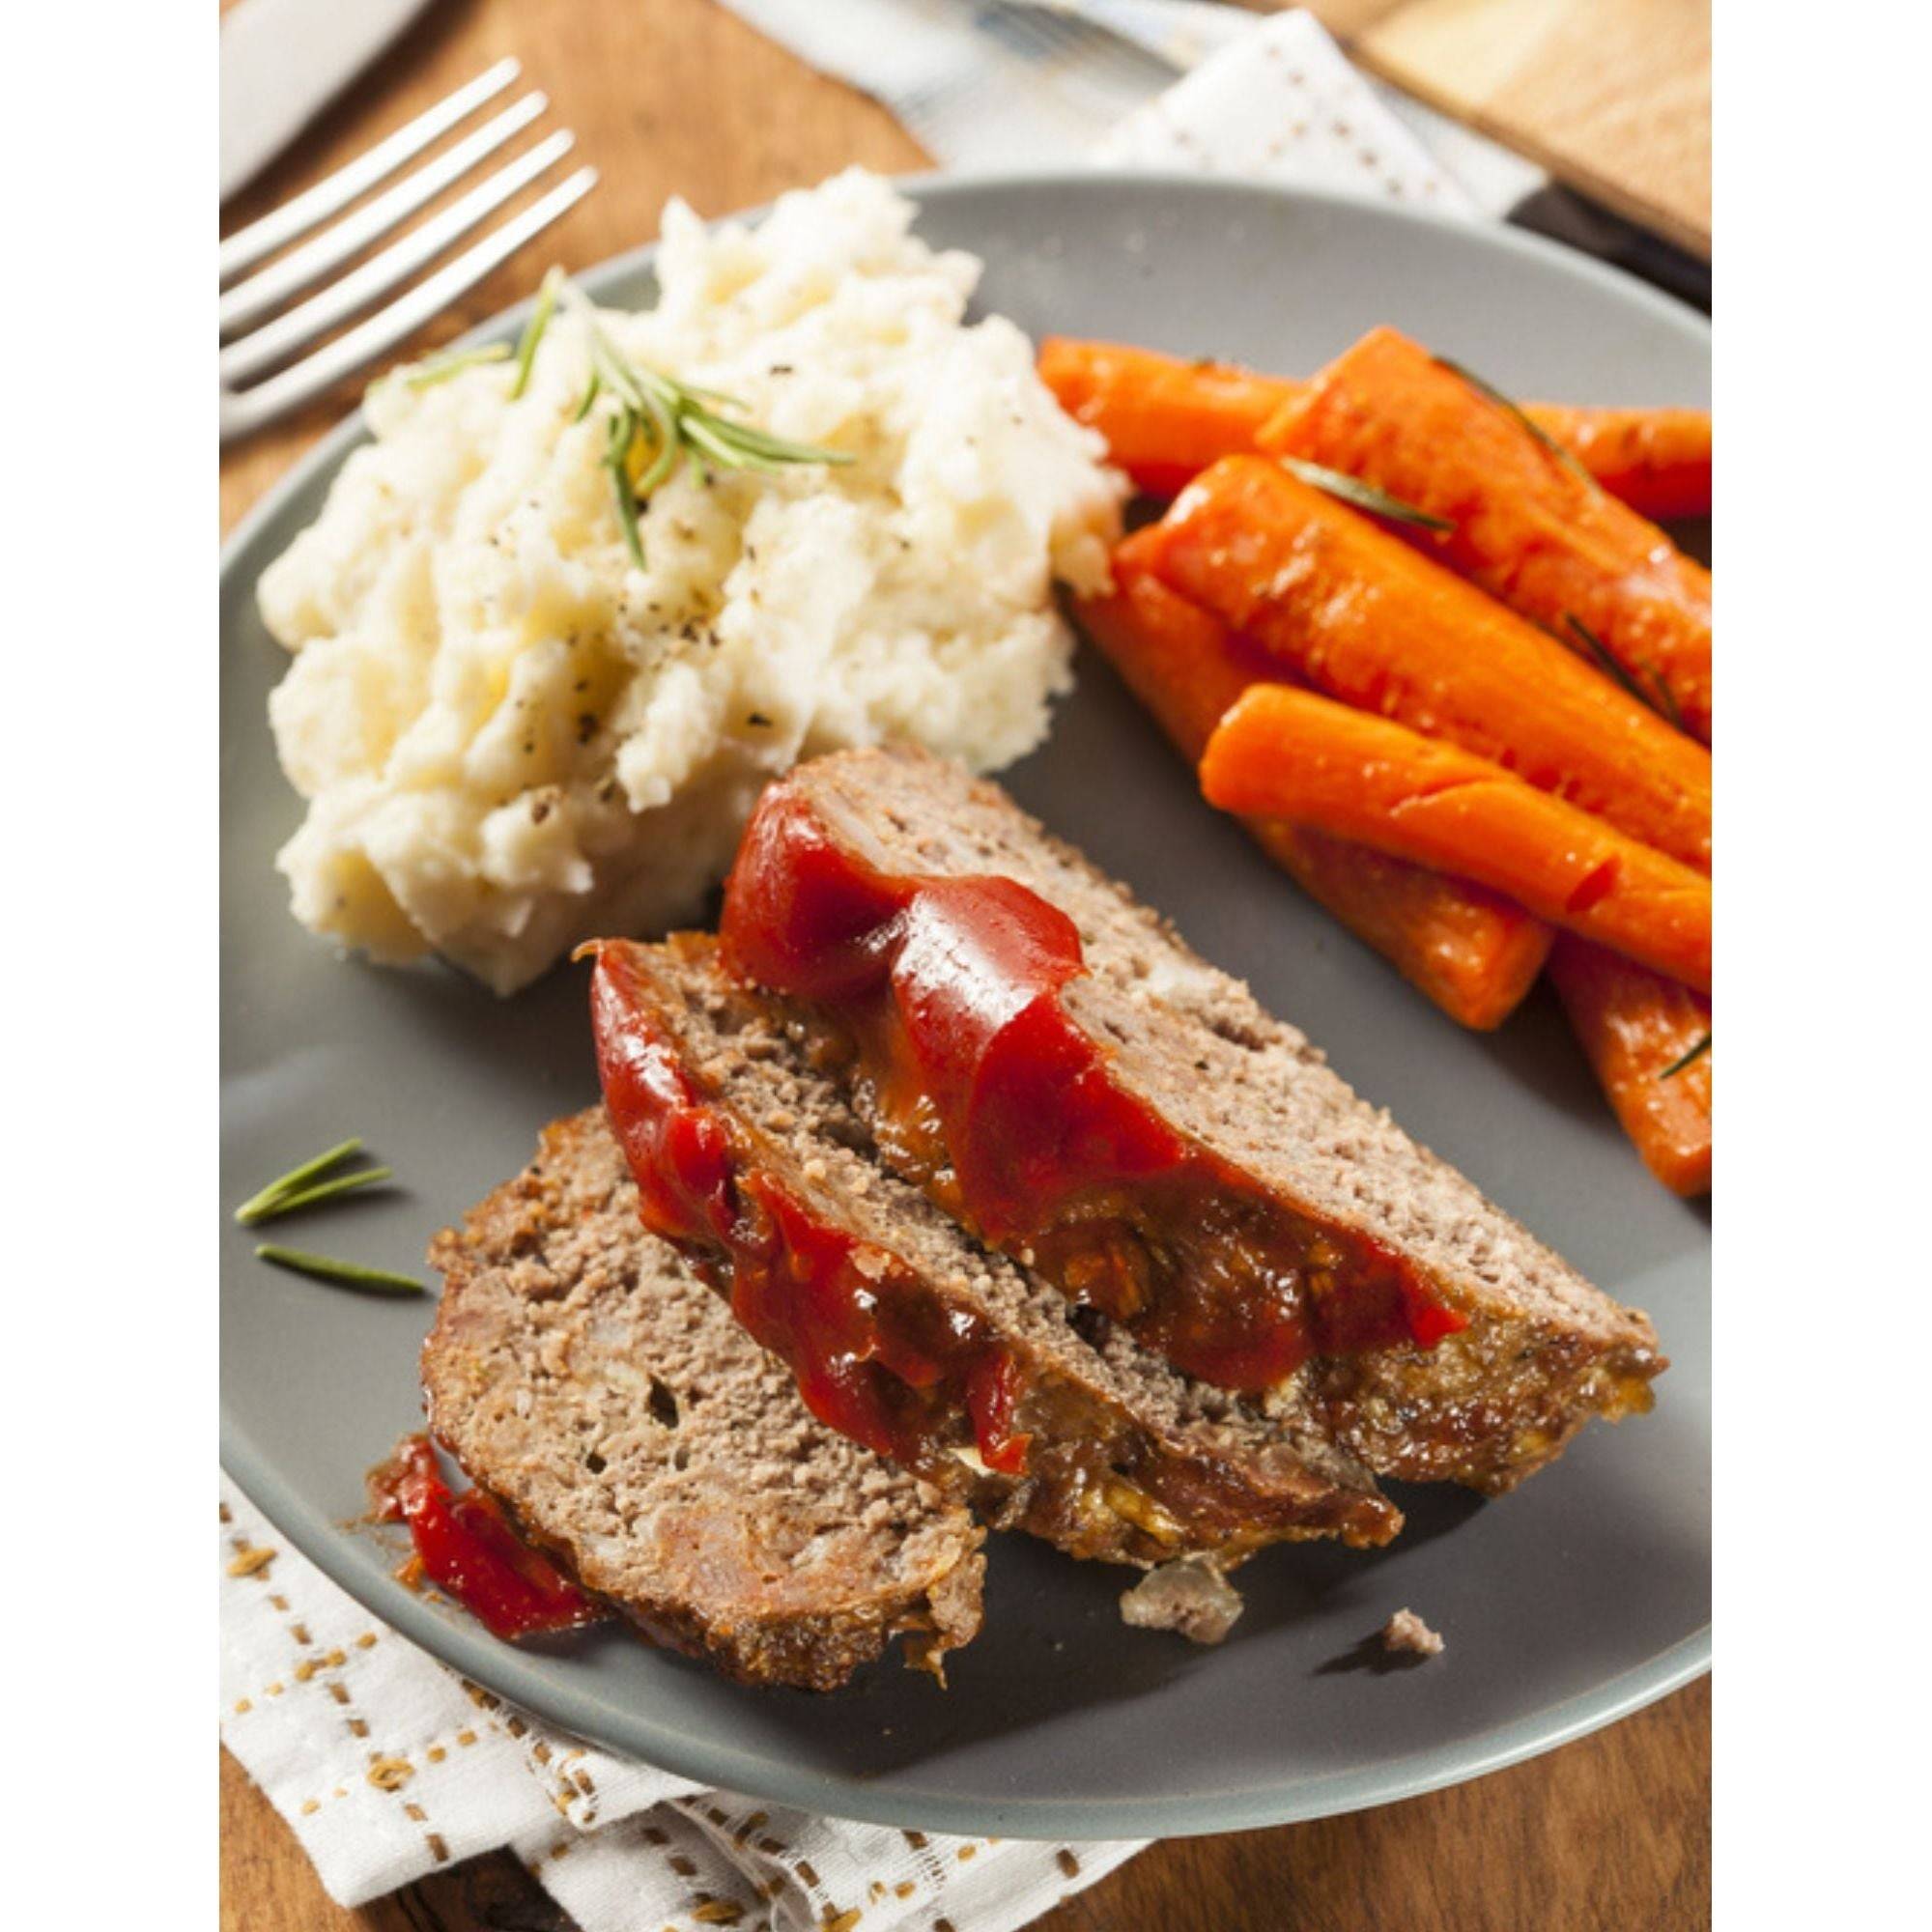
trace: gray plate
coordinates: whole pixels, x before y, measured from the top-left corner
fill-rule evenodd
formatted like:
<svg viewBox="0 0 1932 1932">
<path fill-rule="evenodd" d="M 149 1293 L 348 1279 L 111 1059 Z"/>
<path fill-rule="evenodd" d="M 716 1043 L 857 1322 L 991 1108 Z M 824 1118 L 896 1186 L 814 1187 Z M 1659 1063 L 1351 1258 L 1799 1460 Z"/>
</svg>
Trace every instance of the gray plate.
<svg viewBox="0 0 1932 1932">
<path fill-rule="evenodd" d="M 413 1363 L 430 1307 L 370 1300 L 293 1280 L 253 1262 L 247 1234 L 227 1231 L 222 1253 L 223 1463 L 283 1531 L 373 1611 L 483 1685 L 590 1739 L 760 1799 L 926 1829 L 1036 1836 L 1165 1834 L 1253 1827 L 1378 1804 L 1491 1770 L 1609 1721 L 1703 1671 L 1709 1661 L 1709 1222 L 1648 1179 L 1612 1122 L 1553 1007 L 1539 997 L 1492 1038 L 1463 1034 L 1318 910 L 1195 796 L 1187 773 L 1100 664 L 1087 658 L 1047 747 L 1009 775 L 1016 794 L 1328 1048 L 1340 1070 L 1618 1297 L 1651 1310 L 1673 1362 L 1652 1417 L 1588 1433 L 1557 1466 L 1500 1503 L 1447 1490 L 1407 1492 L 1408 1532 L 1385 1553 L 1280 1548 L 1241 1571 L 1247 1612 L 1217 1652 L 1119 1624 L 1120 1575 L 1012 1538 L 993 1549 L 985 1634 L 952 1662 L 952 1690 L 888 1664 L 833 1697 L 745 1690 L 611 1630 L 552 1648 L 514 1649 L 394 1583 L 389 1552 L 355 1529 L 363 1469 L 420 1416 Z M 986 259 L 982 300 L 1023 326 L 1308 371 L 1374 323 L 1394 322 L 1520 394 L 1611 403 L 1705 404 L 1709 334 L 1690 313 L 1568 253 L 1503 230 L 1440 224 L 1366 203 L 1181 179 L 1034 178 L 922 185 L 920 233 Z M 580 968 L 503 1004 L 441 968 L 394 973 L 340 960 L 295 926 L 270 858 L 299 815 L 273 759 L 263 704 L 285 661 L 253 610 L 258 572 L 312 517 L 360 425 L 351 422 L 298 469 L 234 539 L 222 562 L 223 1194 L 229 1204 L 320 1146 L 357 1131 L 394 1165 L 408 1191 L 342 1209 L 312 1232 L 327 1250 L 387 1264 L 413 1264 L 433 1231 L 524 1163 L 542 1123 L 595 1097 Z M 1424 1668 L 1378 1673 L 1357 1646 L 1404 1604 L 1447 1634 L 1447 1655 Z M 643 252 L 582 277 L 606 302 L 650 298 Z"/>
</svg>

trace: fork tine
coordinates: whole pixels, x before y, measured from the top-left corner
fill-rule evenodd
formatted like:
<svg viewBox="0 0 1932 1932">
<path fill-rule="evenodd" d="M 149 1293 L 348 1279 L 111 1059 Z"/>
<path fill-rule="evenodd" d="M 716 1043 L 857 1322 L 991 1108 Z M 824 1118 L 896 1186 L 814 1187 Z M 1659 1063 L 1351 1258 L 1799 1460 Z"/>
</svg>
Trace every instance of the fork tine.
<svg viewBox="0 0 1932 1932">
<path fill-rule="evenodd" d="M 280 412 L 310 399 L 419 328 L 567 211 L 597 183 L 597 169 L 585 166 L 403 296 L 305 358 L 245 392 L 221 392 L 220 433 L 224 441 L 252 430 Z"/>
<path fill-rule="evenodd" d="M 418 210 L 537 118 L 549 104 L 543 93 L 534 91 L 387 190 L 221 297 L 217 313 L 219 330 L 225 335 L 277 308 Z"/>
<path fill-rule="evenodd" d="M 362 309 L 426 265 L 546 170 L 573 147 L 574 135 L 561 129 L 493 175 L 439 214 L 317 295 L 237 342 L 218 355 L 220 380 L 231 386 L 241 384 Z"/>
<path fill-rule="evenodd" d="M 423 150 L 477 107 L 508 87 L 521 73 L 521 63 L 506 57 L 361 156 L 222 242 L 218 255 L 219 281 L 223 284 L 344 208 Z"/>
</svg>

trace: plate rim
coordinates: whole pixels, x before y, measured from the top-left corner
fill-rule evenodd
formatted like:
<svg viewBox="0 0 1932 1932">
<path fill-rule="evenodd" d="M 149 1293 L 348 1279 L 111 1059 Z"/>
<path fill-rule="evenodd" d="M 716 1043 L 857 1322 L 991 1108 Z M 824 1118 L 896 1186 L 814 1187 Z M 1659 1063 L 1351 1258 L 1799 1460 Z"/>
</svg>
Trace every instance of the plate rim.
<svg viewBox="0 0 1932 1932">
<path fill-rule="evenodd" d="M 1586 1736 L 1687 1686 L 1712 1667 L 1711 1623 L 1585 1692 L 1466 1738 L 1416 1751 L 1371 1770 L 1335 1771 L 1287 1788 L 1125 1799 L 958 1799 L 903 1788 L 875 1789 L 859 1776 L 750 1757 L 720 1742 L 656 1726 L 646 1713 L 608 1706 L 544 1667 L 551 1660 L 526 1655 L 445 1614 L 399 1584 L 373 1603 L 341 1524 L 313 1508 L 283 1479 L 231 1414 L 224 1393 L 219 1409 L 220 1466 L 278 1530 L 353 1599 L 441 1662 L 565 1729 L 662 1769 L 760 1799 L 865 1823 L 1022 1838 L 1184 1836 L 1290 1824 L 1391 1804 L 1501 1770 Z M 1376 222 L 1457 234 L 1476 246 L 1532 257 L 1645 308 L 1711 347 L 1711 323 L 1695 310 L 1621 270 L 1527 231 L 1465 220 L 1338 191 L 1215 178 L 1173 170 L 1135 170 L 1130 179 L 1152 192 L 1289 203 Z M 369 434 L 360 403 L 270 487 L 219 547 L 217 586 L 224 597 L 260 534 L 321 473 L 333 471 Z M 981 192 L 1050 193 L 1122 182 L 1121 170 L 1011 168 L 893 176 L 893 186 L 918 205 Z M 660 243 L 651 241 L 572 274 L 593 296 L 651 266 Z M 493 316 L 456 339 L 455 347 L 509 338 L 531 309 L 533 297 Z M 719 215 L 717 221 L 754 221 L 769 203 Z"/>
</svg>

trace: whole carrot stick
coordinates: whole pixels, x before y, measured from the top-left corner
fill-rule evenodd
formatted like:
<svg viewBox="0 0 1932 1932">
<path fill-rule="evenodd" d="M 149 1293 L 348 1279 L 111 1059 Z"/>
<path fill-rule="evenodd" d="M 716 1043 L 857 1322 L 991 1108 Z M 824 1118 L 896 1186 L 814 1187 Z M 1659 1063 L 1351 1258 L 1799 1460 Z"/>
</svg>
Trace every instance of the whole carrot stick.
<svg viewBox="0 0 1932 1932">
<path fill-rule="evenodd" d="M 1204 472 L 1173 505 L 1151 551 L 1163 581 L 1254 640 L 1307 682 L 1344 701 L 1461 745 L 1686 864 L 1708 872 L 1711 861 L 1711 754 L 1542 631 L 1357 513 L 1262 457 L 1230 457 Z"/>
<path fill-rule="evenodd" d="M 1260 430 L 1302 386 L 1297 383 L 1221 362 L 1190 360 L 1122 345 L 1049 336 L 1039 348 L 1038 373 L 1068 413 L 1101 431 L 1119 467 L 1147 494 L 1172 497 L 1200 470 L 1223 455 L 1252 452 Z M 1710 412 L 1687 410 L 1604 409 L 1533 402 L 1525 412 L 1578 459 L 1605 489 L 1646 517 L 1704 517 L 1711 508 L 1712 437 Z"/>
<path fill-rule="evenodd" d="M 1311 462 L 1364 481 L 1440 522 L 1442 527 L 1405 526 L 1402 534 L 1578 650 L 1607 654 L 1610 670 L 1706 745 L 1712 736 L 1712 612 L 1710 573 L 1676 550 L 1664 533 L 1605 492 L 1515 407 L 1390 327 L 1375 329 L 1325 368 L 1261 431 L 1258 441 L 1266 453 Z"/>
<path fill-rule="evenodd" d="M 1712 891 L 1709 879 L 1479 756 L 1309 692 L 1278 684 L 1254 685 L 1229 710 L 1210 740 L 1200 766 L 1204 795 L 1224 810 L 1289 820 L 1486 885 L 1550 922 L 1705 992 L 1710 988 Z"/>
<path fill-rule="evenodd" d="M 1497 1027 L 1528 992 L 1549 949 L 1549 927 L 1487 890 L 1342 840 L 1277 821 L 1250 817 L 1244 829 L 1299 885 L 1458 1022 L 1480 1031 Z M 1122 542 L 1113 556 L 1114 591 L 1076 606 L 1082 626 L 1191 765 L 1197 762 L 1222 714 L 1252 682 L 1277 675 L 1264 656 L 1244 647 L 1218 620 L 1165 586 L 1151 571 L 1149 531 Z"/>
<path fill-rule="evenodd" d="M 1627 959 L 1566 934 L 1560 937 L 1549 958 L 1550 974 L 1572 1026 L 1624 1128 L 1652 1174 L 1675 1193 L 1688 1197 L 1710 1191 L 1712 1171 L 1711 1007 L 1707 999 Z"/>
</svg>

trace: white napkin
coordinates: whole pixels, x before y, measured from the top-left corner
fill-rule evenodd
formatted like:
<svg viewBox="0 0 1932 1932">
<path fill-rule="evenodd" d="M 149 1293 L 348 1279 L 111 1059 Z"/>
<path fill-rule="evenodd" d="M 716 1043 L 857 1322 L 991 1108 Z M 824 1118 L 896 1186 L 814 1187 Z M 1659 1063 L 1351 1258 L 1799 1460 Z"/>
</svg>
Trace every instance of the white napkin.
<svg viewBox="0 0 1932 1932">
<path fill-rule="evenodd" d="M 1466 215 L 1475 212 L 1469 198 L 1408 129 L 1385 109 L 1313 15 L 1297 11 L 1270 16 L 1214 53 L 1175 85 L 1138 108 L 1094 145 L 1092 157 L 1108 166 L 1178 169 L 1381 196 Z"/>
<path fill-rule="evenodd" d="M 783 1932 L 1009 1932 L 1117 1867 L 1142 1847 L 1135 1841 L 1058 1844 L 951 1838 L 859 1825 L 765 1805 L 616 1758 L 501 1704 L 379 1624 L 306 1561 L 224 1479 L 221 1533 L 222 1738 L 297 1833 L 332 1897 L 352 1906 L 469 1856 L 508 1845 L 585 1932 L 661 1932 L 724 1924 Z M 726 0 L 726 4 L 810 62 L 885 99 L 938 159 L 961 167 L 1096 160 L 1108 166 L 1181 168 L 1329 185 L 1466 213 L 1471 200 L 1367 87 L 1313 17 L 1296 13 L 1261 19 L 1193 0 L 1064 0 L 1064 9 L 1112 20 L 1163 57 L 1072 28 L 1052 6 L 932 0 Z"/>
<path fill-rule="evenodd" d="M 507 1845 L 585 1932 L 698 1932 L 704 1927 L 821 1932 L 829 1925 L 877 1932 L 925 1932 L 947 1918 L 958 1932 L 1009 1932 L 1112 1870 L 1142 1848 L 1138 1841 L 1059 1843 L 947 1837 L 827 1819 L 720 1791 L 611 1754 L 516 1710 L 443 1666 L 373 1617 L 313 1566 L 224 1477 L 219 1539 L 221 1738 L 292 1828 L 332 1897 L 350 1907 L 467 1858 Z"/>
</svg>

